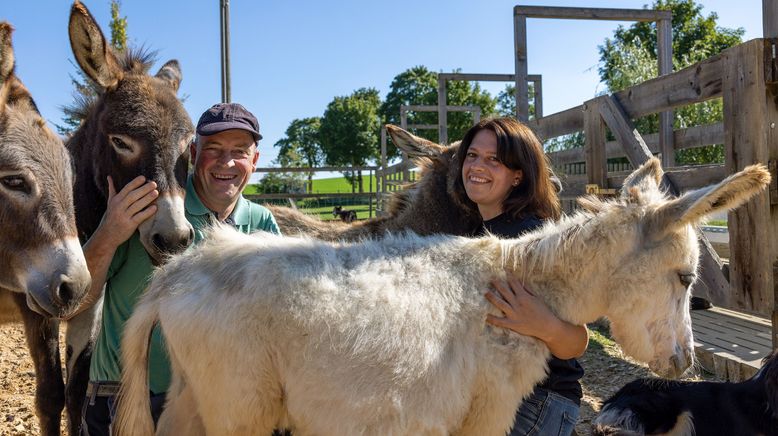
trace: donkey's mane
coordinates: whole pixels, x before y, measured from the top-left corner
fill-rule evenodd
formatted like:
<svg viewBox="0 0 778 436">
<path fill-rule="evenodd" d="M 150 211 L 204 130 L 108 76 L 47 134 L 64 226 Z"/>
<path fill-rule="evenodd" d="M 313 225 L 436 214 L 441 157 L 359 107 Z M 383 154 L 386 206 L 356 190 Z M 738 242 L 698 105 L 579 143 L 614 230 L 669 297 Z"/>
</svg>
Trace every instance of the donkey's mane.
<svg viewBox="0 0 778 436">
<path fill-rule="evenodd" d="M 70 77 L 78 89 L 73 94 L 74 101 L 70 104 L 63 106 L 62 109 L 65 115 L 71 119 L 82 121 L 88 117 L 90 112 L 103 91 L 100 86 L 85 75 L 81 74 L 81 78 L 86 82 L 83 84 L 78 84 L 75 78 Z M 144 46 L 134 48 L 129 48 L 122 52 L 117 52 L 112 49 L 122 71 L 132 75 L 138 75 L 147 74 L 152 65 L 157 61 L 157 51 Z"/>
</svg>

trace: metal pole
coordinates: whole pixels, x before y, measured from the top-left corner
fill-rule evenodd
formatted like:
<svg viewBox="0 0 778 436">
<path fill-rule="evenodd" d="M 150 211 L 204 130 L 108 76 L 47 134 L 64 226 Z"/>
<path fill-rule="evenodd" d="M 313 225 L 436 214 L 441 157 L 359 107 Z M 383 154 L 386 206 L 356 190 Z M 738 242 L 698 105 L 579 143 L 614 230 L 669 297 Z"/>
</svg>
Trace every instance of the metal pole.
<svg viewBox="0 0 778 436">
<path fill-rule="evenodd" d="M 231 102 L 230 73 L 229 38 L 229 0 L 220 0 L 220 22 L 221 44 L 221 72 L 222 79 L 221 83 L 222 89 L 222 101 L 227 103 Z"/>
</svg>

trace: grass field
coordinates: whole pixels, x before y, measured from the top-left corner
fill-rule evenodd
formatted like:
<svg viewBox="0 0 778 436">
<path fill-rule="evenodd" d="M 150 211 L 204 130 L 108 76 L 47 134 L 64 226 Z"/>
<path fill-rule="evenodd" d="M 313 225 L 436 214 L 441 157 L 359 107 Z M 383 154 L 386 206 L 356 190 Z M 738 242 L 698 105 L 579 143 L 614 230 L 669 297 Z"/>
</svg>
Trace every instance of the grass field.
<svg viewBox="0 0 778 436">
<path fill-rule="evenodd" d="M 327 220 L 336 219 L 332 213 L 334 204 L 342 205 L 345 210 L 353 210 L 357 212 L 358 219 L 363 220 L 375 215 L 375 209 L 370 214 L 370 206 L 364 198 L 350 198 L 341 200 L 337 199 L 319 200 L 315 199 L 299 200 L 297 202 L 298 207 L 307 213 L 318 216 L 321 220 Z M 345 177 L 331 177 L 333 178 L 314 179 L 312 193 L 351 193 L 353 189 Z M 367 193 L 375 192 L 376 188 L 376 177 L 363 176 L 363 190 Z M 244 195 L 250 195 L 259 194 L 258 185 L 247 185 L 243 192 Z M 276 203 L 279 204 L 288 205 L 286 201 Z"/>
</svg>

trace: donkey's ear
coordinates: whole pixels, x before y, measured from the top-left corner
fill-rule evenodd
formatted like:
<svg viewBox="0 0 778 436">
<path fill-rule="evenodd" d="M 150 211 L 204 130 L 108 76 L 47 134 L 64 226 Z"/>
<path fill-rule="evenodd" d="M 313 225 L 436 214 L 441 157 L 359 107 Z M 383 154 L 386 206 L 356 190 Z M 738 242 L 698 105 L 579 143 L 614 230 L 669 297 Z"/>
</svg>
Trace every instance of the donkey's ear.
<svg viewBox="0 0 778 436">
<path fill-rule="evenodd" d="M 15 62 L 14 54 L 12 46 L 12 37 L 13 27 L 7 22 L 0 22 L 0 87 L 7 82 L 13 73 Z"/>
<path fill-rule="evenodd" d="M 433 142 L 414 135 L 399 127 L 389 124 L 385 125 L 387 131 L 391 137 L 394 144 L 403 151 L 411 158 L 434 157 L 440 155 L 446 148 Z"/>
<path fill-rule="evenodd" d="M 664 204 L 654 212 L 652 227 L 657 230 L 662 231 L 662 229 L 671 230 L 687 224 L 696 224 L 712 213 L 735 209 L 759 193 L 770 183 L 771 177 L 769 172 L 765 166 L 761 164 L 749 166 L 739 172 L 728 177 L 718 184 L 688 192 L 683 195 Z"/>
<path fill-rule="evenodd" d="M 643 164 L 626 178 L 621 189 L 621 197 L 625 199 L 631 199 L 642 192 L 658 191 L 659 186 L 663 173 L 659 160 L 655 158 L 651 158 Z"/>
<path fill-rule="evenodd" d="M 85 74 L 104 89 L 109 89 L 115 87 L 123 75 L 119 63 L 107 42 L 102 31 L 88 10 L 80 1 L 76 0 L 71 9 L 69 24 L 69 34 L 71 46 L 77 62 Z"/>
<path fill-rule="evenodd" d="M 170 60 L 160 68 L 160 70 L 156 73 L 155 77 L 164 81 L 170 85 L 173 89 L 176 93 L 182 80 L 182 74 L 178 60 Z"/>
</svg>

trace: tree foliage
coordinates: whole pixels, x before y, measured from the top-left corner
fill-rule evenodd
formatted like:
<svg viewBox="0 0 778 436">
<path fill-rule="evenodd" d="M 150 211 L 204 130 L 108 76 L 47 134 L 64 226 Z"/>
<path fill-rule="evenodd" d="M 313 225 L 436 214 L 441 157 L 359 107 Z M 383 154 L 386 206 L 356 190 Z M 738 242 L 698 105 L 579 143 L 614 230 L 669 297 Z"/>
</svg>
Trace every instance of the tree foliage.
<svg viewBox="0 0 778 436">
<path fill-rule="evenodd" d="M 619 26 L 615 32 L 613 38 L 609 38 L 599 47 L 600 57 L 599 75 L 601 79 L 607 86 L 608 92 L 612 93 L 658 76 L 656 23 L 638 22 L 629 27 Z M 739 44 L 744 33 L 744 28 L 730 29 L 717 26 L 716 21 L 718 17 L 714 12 L 704 17 L 701 6 L 691 0 L 656 0 L 651 8 L 672 11 L 673 63 L 674 70 L 681 69 L 712 56 L 729 47 Z M 715 99 L 675 110 L 674 129 L 714 123 L 722 121 L 723 109 L 721 99 Z M 677 151 L 675 160 L 680 164 L 723 162 L 723 146 L 717 145 Z M 642 134 L 658 132 L 658 115 L 654 114 L 634 121 L 637 128 Z"/>
<path fill-rule="evenodd" d="M 380 109 L 383 122 L 397 125 L 401 125 L 400 112 L 401 105 L 438 105 L 438 80 L 437 73 L 430 71 L 424 66 L 415 66 L 395 76 L 385 100 Z M 448 81 L 447 86 L 447 105 L 471 105 L 480 107 L 482 116 L 495 115 L 497 101 L 486 91 L 481 89 L 480 84 L 467 81 Z M 449 112 L 447 117 L 448 123 L 448 136 L 451 141 L 461 139 L 473 123 L 473 114 L 460 112 Z M 408 124 L 421 124 L 436 125 L 438 121 L 437 112 L 408 112 L 407 117 Z M 414 132 L 418 135 L 438 143 L 438 130 L 425 130 Z M 396 148 L 392 147 L 388 152 L 391 158 L 398 154 Z"/>
<path fill-rule="evenodd" d="M 282 167 L 318 167 L 324 160 L 324 154 L 319 143 L 319 132 L 321 121 L 320 117 L 310 117 L 301 119 L 294 119 L 290 124 L 286 130 L 285 137 L 275 143 L 273 146 L 279 148 L 279 156 L 278 160 Z M 309 190 L 312 190 L 312 173 L 308 173 L 308 178 Z"/>
<path fill-rule="evenodd" d="M 319 136 L 319 142 L 327 164 L 335 166 L 366 166 L 368 162 L 376 160 L 379 155 L 379 143 L 380 133 L 379 110 L 381 103 L 378 91 L 373 88 L 362 88 L 355 91 L 350 95 L 335 97 L 328 105 L 320 121 Z M 361 172 L 347 172 L 343 173 L 354 187 L 359 181 L 359 190 L 363 192 Z"/>
</svg>

